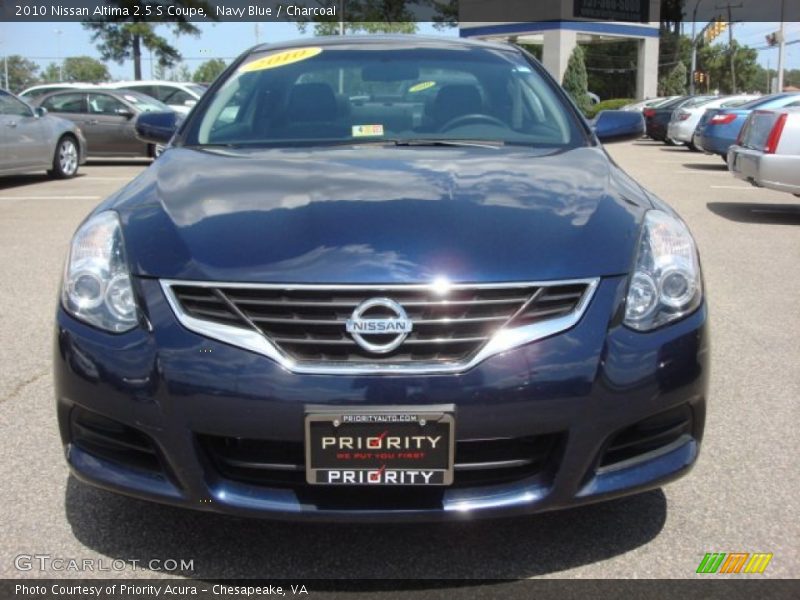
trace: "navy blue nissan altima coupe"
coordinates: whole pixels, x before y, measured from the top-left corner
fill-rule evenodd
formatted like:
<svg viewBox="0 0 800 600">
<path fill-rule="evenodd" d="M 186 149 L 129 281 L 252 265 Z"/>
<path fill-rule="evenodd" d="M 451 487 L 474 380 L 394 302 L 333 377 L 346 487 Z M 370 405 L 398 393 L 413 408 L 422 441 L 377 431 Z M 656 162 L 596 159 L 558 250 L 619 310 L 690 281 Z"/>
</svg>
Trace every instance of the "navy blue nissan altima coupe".
<svg viewBox="0 0 800 600">
<path fill-rule="evenodd" d="M 173 113 L 145 113 L 136 122 L 140 138 L 170 145 L 154 164 L 94 210 L 78 229 L 71 242 L 57 315 L 54 369 L 58 417 L 67 460 L 75 477 L 108 490 L 179 506 L 236 515 L 328 520 L 436 520 L 521 514 L 574 506 L 657 487 L 686 473 L 697 459 L 704 426 L 708 368 L 707 310 L 696 244 L 683 221 L 670 208 L 626 175 L 610 158 L 600 143 L 643 135 L 640 114 L 608 111 L 589 124 L 538 62 L 519 48 L 491 43 L 416 37 L 343 37 L 255 47 L 236 60 L 178 125 Z"/>
</svg>

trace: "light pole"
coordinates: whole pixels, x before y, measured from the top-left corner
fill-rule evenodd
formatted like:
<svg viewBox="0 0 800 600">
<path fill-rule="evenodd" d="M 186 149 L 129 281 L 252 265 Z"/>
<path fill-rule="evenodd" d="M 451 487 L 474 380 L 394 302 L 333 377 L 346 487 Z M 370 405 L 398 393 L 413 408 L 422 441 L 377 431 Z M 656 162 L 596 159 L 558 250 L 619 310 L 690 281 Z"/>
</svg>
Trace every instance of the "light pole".
<svg viewBox="0 0 800 600">
<path fill-rule="evenodd" d="M 692 24 L 692 49 L 691 60 L 690 83 L 690 94 L 695 95 L 695 83 L 694 79 L 697 63 L 697 50 L 696 27 L 697 15 L 698 9 L 703 0 L 697 0 L 693 11 Z"/>
<path fill-rule="evenodd" d="M 60 37 L 63 31 L 59 29 L 55 29 L 54 32 L 56 36 L 57 46 L 57 58 L 59 66 L 59 80 L 63 82 L 63 61 L 61 55 Z"/>
<path fill-rule="evenodd" d="M 781 9 L 779 39 L 779 48 L 777 72 L 777 88 L 776 92 L 779 93 L 783 91 L 784 75 L 785 37 L 784 12 L 785 8 L 785 0 L 781 0 Z"/>
</svg>

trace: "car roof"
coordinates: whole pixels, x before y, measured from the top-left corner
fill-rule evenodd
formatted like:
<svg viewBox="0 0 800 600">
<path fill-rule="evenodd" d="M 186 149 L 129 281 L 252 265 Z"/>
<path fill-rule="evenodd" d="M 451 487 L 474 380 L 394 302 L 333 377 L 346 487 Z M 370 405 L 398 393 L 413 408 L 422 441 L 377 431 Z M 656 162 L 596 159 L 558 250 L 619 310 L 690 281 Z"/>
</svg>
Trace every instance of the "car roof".
<svg viewBox="0 0 800 600">
<path fill-rule="evenodd" d="M 268 43 L 257 45 L 250 49 L 248 53 L 307 46 L 325 47 L 361 45 L 366 46 L 389 46 L 393 45 L 399 48 L 461 48 L 470 47 L 499 49 L 520 52 L 519 48 L 509 43 L 441 36 L 386 34 L 388 35 L 368 35 L 324 36 L 310 38 L 301 38 L 272 44 Z"/>
<path fill-rule="evenodd" d="M 110 82 L 104 85 L 111 88 L 125 87 L 131 85 L 153 85 L 174 86 L 197 85 L 192 82 L 166 81 L 162 80 L 122 80 L 124 81 Z"/>
</svg>

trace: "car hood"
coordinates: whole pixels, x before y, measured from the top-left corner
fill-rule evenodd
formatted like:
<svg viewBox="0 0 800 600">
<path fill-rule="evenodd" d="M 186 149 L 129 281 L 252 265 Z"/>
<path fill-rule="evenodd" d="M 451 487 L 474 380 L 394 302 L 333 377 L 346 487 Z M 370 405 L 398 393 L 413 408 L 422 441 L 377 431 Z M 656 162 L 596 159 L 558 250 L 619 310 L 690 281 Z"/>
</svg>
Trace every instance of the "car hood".
<svg viewBox="0 0 800 600">
<path fill-rule="evenodd" d="M 175 148 L 167 150 L 153 165 L 100 208 L 118 210 L 122 222 L 128 261 L 134 274 L 141 276 L 232 282 L 400 283 L 446 277 L 453 281 L 529 281 L 614 275 L 629 271 L 645 210 L 651 206 L 647 194 L 615 165 L 601 147 L 589 147 L 557 152 L 518 148 L 408 147 L 368 146 L 240 151 Z"/>
</svg>

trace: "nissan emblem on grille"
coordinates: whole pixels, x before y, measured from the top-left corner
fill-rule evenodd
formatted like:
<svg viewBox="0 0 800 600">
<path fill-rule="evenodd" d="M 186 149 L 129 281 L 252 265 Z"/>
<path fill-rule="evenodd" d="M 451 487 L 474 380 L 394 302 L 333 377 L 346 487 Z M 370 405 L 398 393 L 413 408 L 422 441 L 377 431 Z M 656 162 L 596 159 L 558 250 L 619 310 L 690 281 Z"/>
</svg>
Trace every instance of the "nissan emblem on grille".
<svg viewBox="0 0 800 600">
<path fill-rule="evenodd" d="M 372 298 L 360 303 L 354 310 L 350 319 L 346 320 L 346 330 L 360 347 L 369 352 L 380 354 L 386 354 L 396 349 L 406 338 L 412 330 L 413 324 L 400 304 L 388 298 Z M 393 334 L 397 334 L 389 342 L 383 343 L 370 342 L 364 337 L 380 336 L 384 338 Z M 390 312 L 393 316 L 388 318 L 384 317 L 368 317 L 367 313 L 381 308 L 383 313 Z"/>
</svg>

